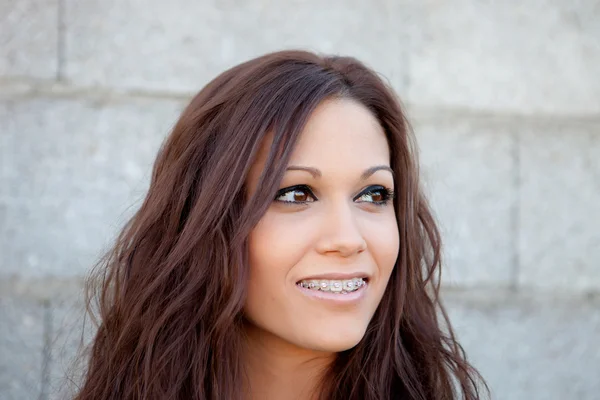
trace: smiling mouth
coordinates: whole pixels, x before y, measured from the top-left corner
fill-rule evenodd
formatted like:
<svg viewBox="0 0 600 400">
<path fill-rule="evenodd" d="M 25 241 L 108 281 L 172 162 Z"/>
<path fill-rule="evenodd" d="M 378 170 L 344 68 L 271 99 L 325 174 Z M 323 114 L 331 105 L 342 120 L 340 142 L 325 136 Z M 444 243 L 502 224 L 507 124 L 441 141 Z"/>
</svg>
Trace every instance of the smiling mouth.
<svg viewBox="0 0 600 400">
<path fill-rule="evenodd" d="M 362 287 L 366 285 L 368 280 L 367 278 L 352 278 L 354 279 L 336 280 L 303 280 L 297 283 L 298 286 L 306 289 L 324 292 L 329 292 L 335 294 L 345 294 L 357 291 Z"/>
</svg>

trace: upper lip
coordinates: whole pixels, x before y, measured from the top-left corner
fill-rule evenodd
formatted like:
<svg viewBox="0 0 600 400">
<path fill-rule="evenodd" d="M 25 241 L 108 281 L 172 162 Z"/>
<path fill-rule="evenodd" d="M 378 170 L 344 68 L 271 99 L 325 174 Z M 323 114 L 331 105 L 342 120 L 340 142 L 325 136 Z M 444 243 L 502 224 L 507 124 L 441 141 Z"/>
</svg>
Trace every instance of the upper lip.
<svg viewBox="0 0 600 400">
<path fill-rule="evenodd" d="M 323 273 L 311 275 L 300 279 L 298 282 L 305 280 L 347 280 L 355 278 L 369 278 L 369 274 L 362 272 L 345 272 L 343 273 Z"/>
</svg>

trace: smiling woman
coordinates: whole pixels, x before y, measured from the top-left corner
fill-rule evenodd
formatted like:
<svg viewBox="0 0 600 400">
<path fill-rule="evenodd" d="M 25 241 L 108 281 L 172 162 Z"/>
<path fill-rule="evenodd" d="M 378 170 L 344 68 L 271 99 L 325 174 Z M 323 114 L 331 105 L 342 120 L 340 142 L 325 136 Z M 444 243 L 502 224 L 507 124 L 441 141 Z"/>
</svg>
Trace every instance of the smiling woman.
<svg viewBox="0 0 600 400">
<path fill-rule="evenodd" d="M 273 203 L 249 235 L 249 248 L 250 255 L 248 294 L 244 313 L 252 328 L 249 338 L 268 348 L 276 341 L 310 352 L 315 350 L 324 352 L 331 358 L 338 352 L 355 347 L 363 337 L 385 291 L 399 251 L 399 231 L 391 194 L 394 190 L 393 170 L 389 167 L 390 153 L 385 133 L 371 112 L 356 100 L 336 98 L 323 102 L 315 109 L 304 127 L 289 160 L 289 164 Z M 248 183 L 249 196 L 254 194 L 273 140 L 267 140 L 249 174 Z M 260 366 L 250 369 L 260 374 Z M 272 360 L 268 365 L 274 365 L 279 360 Z"/>
<path fill-rule="evenodd" d="M 406 120 L 392 91 L 371 71 L 352 57 L 321 57 L 308 52 L 288 51 L 265 55 L 228 70 L 206 86 L 189 104 L 158 154 L 146 200 L 96 270 L 99 281 L 90 280 L 90 299 L 96 294 L 100 303 L 100 325 L 92 345 L 84 381 L 76 399 L 478 399 L 484 383 L 467 362 L 439 301 L 440 237 L 419 186 L 417 162 Z"/>
</svg>

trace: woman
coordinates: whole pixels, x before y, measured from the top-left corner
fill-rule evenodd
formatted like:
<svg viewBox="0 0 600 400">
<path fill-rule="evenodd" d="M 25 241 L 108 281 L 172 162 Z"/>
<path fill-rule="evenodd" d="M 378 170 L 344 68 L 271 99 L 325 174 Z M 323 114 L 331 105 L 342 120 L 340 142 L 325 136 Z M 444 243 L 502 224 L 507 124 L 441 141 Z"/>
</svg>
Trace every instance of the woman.
<svg viewBox="0 0 600 400">
<path fill-rule="evenodd" d="M 288 51 L 269 54 L 234 67 L 213 80 L 190 102 L 157 156 L 148 193 L 140 209 L 123 230 L 115 246 L 98 267 L 101 324 L 93 342 L 87 372 L 76 399 L 479 399 L 479 375 L 468 364 L 449 327 L 438 322 L 438 314 L 448 323 L 438 298 L 441 239 L 420 187 L 416 157 L 405 117 L 392 91 L 374 73 L 352 57 L 321 57 L 308 52 Z"/>
</svg>

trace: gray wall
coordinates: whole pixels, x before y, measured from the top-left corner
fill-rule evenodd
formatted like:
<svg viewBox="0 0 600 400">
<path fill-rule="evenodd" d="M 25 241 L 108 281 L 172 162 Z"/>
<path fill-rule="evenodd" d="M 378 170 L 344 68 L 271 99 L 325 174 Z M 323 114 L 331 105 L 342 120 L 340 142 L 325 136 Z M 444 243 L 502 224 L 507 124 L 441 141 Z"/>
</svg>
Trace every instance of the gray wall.
<svg viewBox="0 0 600 400">
<path fill-rule="evenodd" d="M 221 70 L 267 51 L 291 47 L 353 55 L 371 65 L 391 82 L 405 103 L 421 149 L 423 178 L 444 232 L 446 264 L 444 275 L 446 303 L 467 353 L 489 382 L 495 399 L 600 399 L 600 53 L 600 1 L 371 0 L 297 1 L 171 0 L 1 0 L 0 13 L 0 399 L 59 398 L 61 378 L 78 343 L 81 279 L 144 195 L 152 162 L 160 143 L 191 96 Z"/>
</svg>

